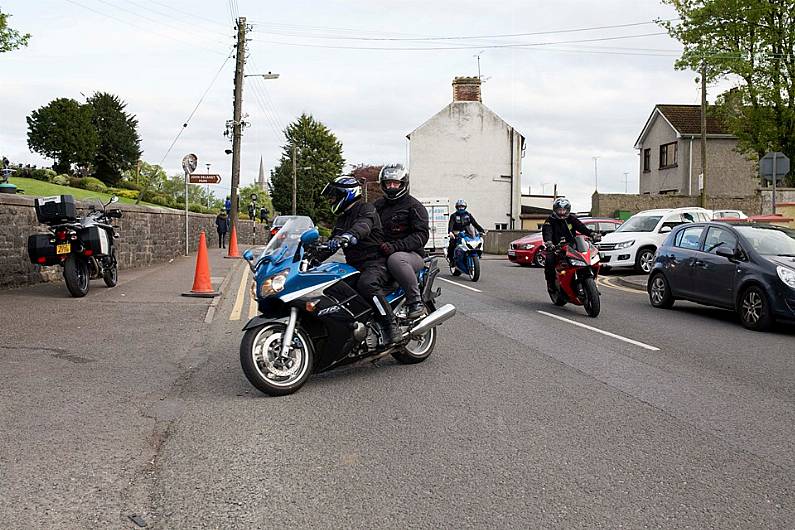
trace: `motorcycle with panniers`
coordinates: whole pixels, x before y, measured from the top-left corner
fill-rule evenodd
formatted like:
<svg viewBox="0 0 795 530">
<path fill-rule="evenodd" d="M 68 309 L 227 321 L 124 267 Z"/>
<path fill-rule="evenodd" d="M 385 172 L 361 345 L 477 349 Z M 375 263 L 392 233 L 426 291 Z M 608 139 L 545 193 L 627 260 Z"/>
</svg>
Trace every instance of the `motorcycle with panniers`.
<svg viewBox="0 0 795 530">
<path fill-rule="evenodd" d="M 115 195 L 106 203 L 99 201 L 101 209 L 92 204 L 87 215 L 78 218 L 74 197 L 70 195 L 57 196 L 36 198 L 35 209 L 38 221 L 48 226 L 50 233 L 30 235 L 28 239 L 28 254 L 31 262 L 43 266 L 60 265 L 63 269 L 63 275 L 68 290 L 73 297 L 83 297 L 89 292 L 89 280 L 102 278 L 108 287 L 114 287 L 118 280 L 118 265 L 115 239 L 119 237 L 112 220 L 123 217 L 120 209 L 106 209 L 109 205 L 119 201 Z"/>
<path fill-rule="evenodd" d="M 436 327 L 456 314 L 455 306 L 449 304 L 436 308 L 436 300 L 441 291 L 432 288 L 439 271 L 435 258 L 426 259 L 424 267 L 418 274 L 422 300 L 426 307 L 427 316 L 410 319 L 403 291 L 395 283 L 386 298 L 393 308 L 403 338 L 392 344 L 384 344 L 384 332 L 369 303 L 354 289 L 360 272 L 348 264 L 331 261 L 322 264 L 316 256 L 327 255 L 328 246 L 320 242 L 317 228 L 308 229 L 299 221 L 289 220 L 269 242 L 262 254 L 256 258 L 250 249 L 243 253 L 255 277 L 252 287 L 260 313 L 246 324 L 240 347 L 240 359 L 243 372 L 252 385 L 266 394 L 278 396 L 294 393 L 305 384 L 312 373 L 325 371 L 365 359 L 376 360 L 389 354 L 400 364 L 414 364 L 422 362 L 431 355 L 438 337 Z"/>
<path fill-rule="evenodd" d="M 556 289 L 549 293 L 553 303 L 558 306 L 562 306 L 568 303 L 584 307 L 589 317 L 598 317 L 601 308 L 600 297 L 596 282 L 600 269 L 600 259 L 598 249 L 588 236 L 577 235 L 571 244 L 563 238 L 560 243 L 547 251 L 556 254 Z"/>
</svg>

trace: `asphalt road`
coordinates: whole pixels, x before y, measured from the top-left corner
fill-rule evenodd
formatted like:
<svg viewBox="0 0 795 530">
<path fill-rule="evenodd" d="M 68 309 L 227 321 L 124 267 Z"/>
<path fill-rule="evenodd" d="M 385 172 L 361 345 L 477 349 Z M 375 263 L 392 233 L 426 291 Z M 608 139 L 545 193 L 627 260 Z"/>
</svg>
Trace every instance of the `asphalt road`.
<svg viewBox="0 0 795 530">
<path fill-rule="evenodd" d="M 385 359 L 315 376 L 297 395 L 269 399 L 249 385 L 238 366 L 239 331 L 249 312 L 244 263 L 213 258 L 213 274 L 218 281 L 229 272 L 224 295 L 207 315 L 209 301 L 178 297 L 193 273 L 190 260 L 124 275 L 120 287 L 110 290 L 94 283 L 87 299 L 69 300 L 62 285 L 46 285 L 0 293 L 4 332 L 0 339 L 0 515 L 9 527 L 134 527 L 130 514 L 150 527 L 504 528 L 795 528 L 795 327 L 781 327 L 767 335 L 745 331 L 729 312 L 684 303 L 669 311 L 651 309 L 644 293 L 602 285 L 603 311 L 597 320 L 586 317 L 582 308 L 552 306 L 544 293 L 542 271 L 517 267 L 501 260 L 484 261 L 482 279 L 476 284 L 442 274 L 443 301 L 457 305 L 458 315 L 443 325 L 435 353 L 425 363 L 406 367 Z"/>
</svg>

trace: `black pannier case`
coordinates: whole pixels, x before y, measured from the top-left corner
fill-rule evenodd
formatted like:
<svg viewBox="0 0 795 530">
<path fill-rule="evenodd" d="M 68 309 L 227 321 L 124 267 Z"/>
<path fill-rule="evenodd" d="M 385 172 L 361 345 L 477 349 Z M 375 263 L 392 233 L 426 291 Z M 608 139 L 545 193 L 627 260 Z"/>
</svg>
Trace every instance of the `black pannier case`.
<svg viewBox="0 0 795 530">
<path fill-rule="evenodd" d="M 35 203 L 35 208 L 38 221 L 44 224 L 56 224 L 76 221 L 77 215 L 74 196 L 69 195 L 36 198 Z"/>
<path fill-rule="evenodd" d="M 51 243 L 52 234 L 33 234 L 28 237 L 28 254 L 31 262 L 35 264 L 46 265 L 53 265 L 58 263 L 58 258 L 56 254 L 56 247 L 54 243 Z M 46 258 L 46 263 L 40 263 L 38 259 L 42 257 Z"/>
<path fill-rule="evenodd" d="M 96 226 L 83 227 L 79 232 L 80 239 L 86 249 L 92 250 L 95 256 L 102 256 L 110 254 L 110 239 L 114 236 L 103 228 Z"/>
</svg>

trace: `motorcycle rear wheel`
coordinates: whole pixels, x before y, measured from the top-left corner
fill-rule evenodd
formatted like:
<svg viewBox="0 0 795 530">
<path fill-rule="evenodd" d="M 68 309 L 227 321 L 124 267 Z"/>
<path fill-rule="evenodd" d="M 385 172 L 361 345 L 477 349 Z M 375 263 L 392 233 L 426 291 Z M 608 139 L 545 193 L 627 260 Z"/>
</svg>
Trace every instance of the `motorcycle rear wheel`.
<svg viewBox="0 0 795 530">
<path fill-rule="evenodd" d="M 297 326 L 295 330 L 292 347 L 288 354 L 287 362 L 279 358 L 281 346 L 281 338 L 286 329 L 286 324 L 278 322 L 247 330 L 241 342 L 240 351 L 241 366 L 249 382 L 259 390 L 271 396 L 281 396 L 294 393 L 303 386 L 311 375 L 314 364 L 314 353 L 312 344 L 305 333 Z"/>
<path fill-rule="evenodd" d="M 84 258 L 72 254 L 65 260 L 63 275 L 68 290 L 73 297 L 85 297 L 89 290 L 89 282 L 90 276 L 88 264 Z"/>
<path fill-rule="evenodd" d="M 417 339 L 412 339 L 398 351 L 390 353 L 396 361 L 402 364 L 416 364 L 424 361 L 430 356 L 434 349 L 437 335 L 436 328 L 434 327 Z M 429 314 L 433 312 L 433 306 L 426 305 Z"/>
<path fill-rule="evenodd" d="M 583 280 L 583 288 L 585 292 L 584 307 L 588 316 L 595 318 L 600 314 L 600 296 L 594 278 L 588 277 Z"/>
<path fill-rule="evenodd" d="M 117 263 L 116 250 L 114 246 L 111 250 L 111 254 L 109 258 L 107 258 L 111 265 L 103 268 L 103 279 L 107 287 L 113 287 L 117 285 L 118 277 L 118 267 Z"/>
</svg>

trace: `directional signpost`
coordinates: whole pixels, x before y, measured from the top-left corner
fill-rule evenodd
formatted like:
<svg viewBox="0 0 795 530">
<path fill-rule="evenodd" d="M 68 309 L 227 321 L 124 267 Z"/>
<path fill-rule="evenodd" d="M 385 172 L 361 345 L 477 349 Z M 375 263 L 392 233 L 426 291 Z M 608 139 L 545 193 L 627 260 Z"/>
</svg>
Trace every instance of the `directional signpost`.
<svg viewBox="0 0 795 530">
<path fill-rule="evenodd" d="M 189 174 L 189 182 L 192 184 L 218 184 L 222 181 L 220 175 L 216 174 Z"/>
<path fill-rule="evenodd" d="M 759 169 L 760 175 L 767 181 L 772 181 L 773 186 L 772 203 L 772 212 L 776 215 L 776 192 L 777 180 L 787 175 L 790 170 L 790 160 L 784 153 L 778 152 L 769 152 L 760 159 Z"/>
<path fill-rule="evenodd" d="M 196 154 L 188 154 L 183 157 L 182 165 L 185 175 L 185 193 L 184 197 L 185 205 L 185 228 L 186 232 L 185 249 L 185 256 L 189 255 L 189 225 L 188 192 L 188 176 L 196 169 L 198 161 Z"/>
</svg>

